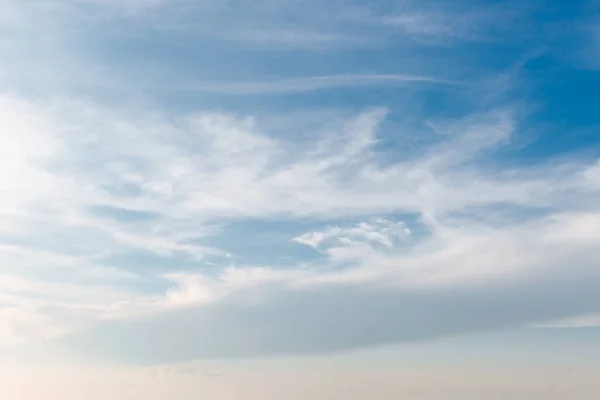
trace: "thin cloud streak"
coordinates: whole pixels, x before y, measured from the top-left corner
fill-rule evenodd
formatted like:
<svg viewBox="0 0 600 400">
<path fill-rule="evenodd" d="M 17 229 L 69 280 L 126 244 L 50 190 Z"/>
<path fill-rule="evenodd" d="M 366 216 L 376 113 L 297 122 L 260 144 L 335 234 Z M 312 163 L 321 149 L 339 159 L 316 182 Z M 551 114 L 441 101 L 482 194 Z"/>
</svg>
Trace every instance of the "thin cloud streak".
<svg viewBox="0 0 600 400">
<path fill-rule="evenodd" d="M 299 93 L 341 88 L 357 88 L 388 86 L 401 86 L 413 84 L 460 85 L 460 83 L 432 77 L 415 75 L 395 74 L 346 74 L 338 75 L 303 77 L 297 77 L 286 79 L 257 81 L 225 82 L 207 82 L 191 84 L 188 89 L 202 93 L 230 95 L 271 95 Z"/>
</svg>

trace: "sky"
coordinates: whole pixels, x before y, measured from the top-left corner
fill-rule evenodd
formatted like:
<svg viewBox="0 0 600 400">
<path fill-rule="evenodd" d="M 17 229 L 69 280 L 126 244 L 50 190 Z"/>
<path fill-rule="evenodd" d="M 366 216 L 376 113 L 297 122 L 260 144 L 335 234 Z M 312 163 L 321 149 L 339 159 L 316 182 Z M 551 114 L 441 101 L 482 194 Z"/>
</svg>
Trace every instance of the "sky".
<svg viewBox="0 0 600 400">
<path fill-rule="evenodd" d="M 597 399 L 600 368 L 600 4 L 596 1 L 403 0 L 0 0 L 0 397 L 19 400 L 120 399 L 127 400 L 196 399 L 199 393 L 218 400 L 398 398 L 415 399 Z"/>
</svg>

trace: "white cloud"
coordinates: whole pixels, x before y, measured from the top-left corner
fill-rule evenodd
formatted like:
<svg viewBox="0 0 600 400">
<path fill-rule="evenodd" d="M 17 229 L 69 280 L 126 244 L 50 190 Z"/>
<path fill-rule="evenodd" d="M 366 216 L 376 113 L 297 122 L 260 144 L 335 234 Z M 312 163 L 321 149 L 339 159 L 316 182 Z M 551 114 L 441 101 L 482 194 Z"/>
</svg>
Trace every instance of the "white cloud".
<svg viewBox="0 0 600 400">
<path fill-rule="evenodd" d="M 308 270 L 281 272 L 282 280 L 265 280 L 262 275 L 247 274 L 244 283 L 219 301 L 209 304 L 198 302 L 179 312 L 101 326 L 90 332 L 70 338 L 67 346 L 98 346 L 96 351 L 147 360 L 167 361 L 205 357 L 238 357 L 275 354 L 326 353 L 389 343 L 424 340 L 438 337 L 534 324 L 597 311 L 600 275 L 597 266 L 600 231 L 600 215 L 565 215 L 518 228 L 482 231 L 473 226 L 460 230 L 452 229 L 414 249 L 384 255 L 379 253 L 357 254 L 357 266 L 347 269 L 323 270 L 323 265 L 316 265 Z M 180 331 L 195 332 L 186 341 Z M 143 339 L 136 333 L 147 332 Z M 219 288 L 222 282 L 208 287 Z"/>
<path fill-rule="evenodd" d="M 214 82 L 196 83 L 188 86 L 186 90 L 194 90 L 200 92 L 240 95 L 252 95 L 298 93 L 343 87 L 353 87 L 402 85 L 427 83 L 431 84 L 452 85 L 456 83 L 433 77 L 414 75 L 388 74 L 375 74 L 353 75 L 343 75 L 318 76 L 306 77 L 296 77 L 288 79 L 252 82 Z"/>
<path fill-rule="evenodd" d="M 235 6 L 227 2 L 211 0 L 196 1 L 182 0 L 127 0 L 123 1 L 77 0 L 62 2 L 54 0 L 47 3 L 51 8 L 68 11 L 67 15 L 79 15 L 93 21 L 109 18 L 140 23 L 161 31 L 192 32 L 196 37 L 222 41 L 227 45 L 249 46 L 250 48 L 288 50 L 324 50 L 366 47 L 392 40 L 410 46 L 414 40 L 424 43 L 438 44 L 449 41 L 491 39 L 482 32 L 497 31 L 506 32 L 501 21 L 514 21 L 529 11 L 527 7 L 466 7 L 460 4 L 446 5 L 440 2 L 433 5 L 410 2 L 365 5 L 350 2 L 292 1 L 281 2 L 267 1 L 258 6 L 254 2 L 243 0 L 235 2 Z"/>
<path fill-rule="evenodd" d="M 393 246 L 395 241 L 400 240 L 410 234 L 410 229 L 406 227 L 402 221 L 393 221 L 383 218 L 376 218 L 369 220 L 360 222 L 353 226 L 344 228 L 337 226 L 329 226 L 322 231 L 318 231 L 306 233 L 293 239 L 296 241 L 314 248 L 319 248 L 319 246 L 327 242 L 345 246 L 353 246 L 357 244 L 377 244 L 389 247 Z"/>
<path fill-rule="evenodd" d="M 91 87 L 109 91 L 112 97 L 151 84 L 140 63 L 133 62 L 137 82 L 129 82 L 109 60 L 105 69 L 86 57 L 74 38 L 82 20 L 67 18 L 89 9 L 72 9 L 73 2 L 4 2 L 8 11 L 0 16 L 0 31 L 15 39 L 0 39 L 0 54 L 11 62 L 0 65 L 0 87 L 8 90 L 0 99 L 0 342 L 44 341 L 74 330 L 79 334 L 65 339 L 69 348 L 90 339 L 92 348 L 135 356 L 174 359 L 196 356 L 228 356 L 323 352 L 503 327 L 527 325 L 599 312 L 596 305 L 600 182 L 598 160 L 574 159 L 509 167 L 489 162 L 497 149 L 510 144 L 519 126 L 514 110 L 501 108 L 454 120 L 433 120 L 418 134 L 429 135 L 431 145 L 384 159 L 380 151 L 382 137 L 397 135 L 383 124 L 389 110 L 378 108 L 342 113 L 320 111 L 318 127 L 289 122 L 270 130 L 259 117 L 203 110 L 186 113 L 147 105 L 139 109 L 72 99 Z M 198 24 L 190 2 L 129 2 L 95 8 L 108 13 L 85 17 L 92 26 L 116 11 L 145 29 L 189 29 L 185 18 L 193 15 L 196 37 L 315 49 L 364 39 L 363 43 L 390 37 L 389 31 L 380 32 L 382 22 L 410 37 L 467 36 L 445 17 L 425 11 L 401 10 L 390 17 L 322 2 L 274 4 L 257 9 L 249 2 L 231 15 L 226 3 L 207 2 L 204 18 L 212 24 Z M 268 80 L 249 77 L 247 81 L 201 80 L 186 91 L 243 95 L 290 94 L 346 87 L 453 83 L 422 74 L 332 74 Z M 294 229 L 274 232 L 284 245 L 293 240 L 318 249 L 321 257 L 280 268 L 266 248 L 263 265 L 237 265 L 220 233 L 236 244 L 258 242 L 260 238 L 245 233 L 236 238 L 237 228 L 250 220 L 266 230 L 274 220 Z M 418 216 L 415 231 L 395 215 Z M 181 86 L 169 81 L 168 93 L 181 91 Z M 99 39 L 86 29 L 86 45 Z M 158 259 L 164 267 L 152 265 Z"/>
<path fill-rule="evenodd" d="M 515 24 L 525 20 L 536 7 L 536 5 L 504 4 L 482 6 L 472 4 L 467 7 L 462 6 L 458 3 L 439 3 L 434 5 L 424 4 L 417 7 L 402 7 L 380 17 L 383 24 L 402 33 L 408 38 L 418 41 L 422 44 L 445 44 L 468 41 L 501 41 L 513 34 L 506 29 L 507 24 Z"/>
<path fill-rule="evenodd" d="M 4 137 L 19 156 L 10 158 L 10 196 L 0 200 L 5 214 L 1 232 L 15 244 L 5 244 L 3 271 L 14 276 L 44 267 L 48 274 L 21 280 L 23 290 L 14 291 L 4 336 L 12 340 L 18 322 L 10 315 L 23 315 L 23 321 L 38 321 L 36 314 L 52 318 L 52 333 L 100 320 L 119 318 L 126 327 L 131 317 L 160 311 L 145 345 L 177 340 L 180 313 L 189 313 L 193 330 L 196 318 L 219 332 L 260 328 L 255 335 L 242 340 L 225 335 L 207 338 L 215 355 L 222 351 L 229 355 L 277 352 L 328 351 L 385 342 L 537 322 L 595 311 L 592 301 L 569 297 L 545 311 L 541 306 L 557 288 L 554 278 L 570 272 L 569 291 L 592 291 L 598 232 L 597 186 L 593 177 L 597 161 L 491 169 L 485 165 L 485 156 L 510 141 L 515 126 L 510 112 L 503 109 L 463 120 L 430 123 L 439 139 L 436 144 L 389 164 L 378 162 L 377 132 L 386 110 L 368 110 L 351 118 L 329 123 L 317 142 L 288 141 L 264 131 L 258 119 L 211 113 L 188 115 L 134 114 L 125 116 L 84 103 L 32 103 L 4 95 L 1 112 L 13 121 Z M 297 237 L 296 241 L 321 249 L 324 257 L 303 268 L 279 269 L 275 266 L 239 267 L 208 272 L 187 271 L 181 260 L 199 262 L 206 256 L 226 258 L 216 244 L 204 245 L 205 239 L 245 218 L 262 220 L 285 217 L 292 224 L 302 218 L 340 220 L 338 224 Z M 159 284 L 148 294 L 137 293 L 145 265 L 111 266 L 110 255 L 141 252 L 170 258 L 172 273 L 149 273 Z M 332 343 L 324 316 L 339 310 L 339 323 L 349 329 L 346 343 Z M 388 216 L 396 212 L 422 216 L 423 238 L 408 234 L 404 222 Z M 181 340 L 181 353 L 161 354 L 165 358 L 208 354 L 205 346 Z M 479 308 L 466 317 L 462 309 L 470 302 L 491 301 L 498 311 L 492 318 Z M 399 317 L 391 322 L 355 319 L 380 307 Z M 537 210 L 540 214 L 526 219 L 502 216 L 503 205 L 519 210 Z M 297 324 L 289 323 L 289 332 L 276 327 L 287 309 L 299 314 Z M 512 314 L 515 293 L 524 296 L 529 311 Z M 60 267 L 78 272 L 64 276 L 66 287 L 51 278 Z M 45 298 L 27 302 L 39 285 L 46 285 Z M 407 301 L 425 321 L 408 318 Z M 293 338 L 297 343 L 270 341 L 273 335 Z M 322 311 L 313 308 L 316 300 L 324 301 Z M 98 207 L 117 216 L 97 214 Z M 349 218 L 363 220 L 355 224 L 343 223 Z M 20 181 L 22 174 L 36 179 Z M 52 303 L 52 311 L 40 311 Z M 103 284 L 93 280 L 103 275 Z"/>
</svg>

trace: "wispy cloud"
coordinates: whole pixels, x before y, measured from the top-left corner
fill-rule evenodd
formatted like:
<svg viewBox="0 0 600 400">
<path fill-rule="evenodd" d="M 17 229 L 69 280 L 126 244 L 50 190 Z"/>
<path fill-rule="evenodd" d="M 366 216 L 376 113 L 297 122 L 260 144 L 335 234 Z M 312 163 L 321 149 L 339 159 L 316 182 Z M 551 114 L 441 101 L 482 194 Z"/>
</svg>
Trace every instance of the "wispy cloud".
<svg viewBox="0 0 600 400">
<path fill-rule="evenodd" d="M 431 59 L 432 45 L 451 37 L 453 44 L 477 41 L 490 13 L 444 13 L 442 9 L 315 2 L 270 3 L 257 8 L 256 3 L 165 1 L 112 3 L 89 1 L 21 3 L 9 0 L 0 27 L 11 34 L 0 41 L 0 56 L 9 61 L 0 65 L 0 302 L 0 341 L 7 344 L 54 341 L 64 351 L 98 352 L 151 361 L 211 357 L 330 352 L 503 328 L 527 326 L 598 313 L 600 287 L 597 266 L 600 232 L 600 160 L 561 149 L 529 159 L 513 145 L 528 126 L 522 105 L 527 99 L 488 100 L 476 77 L 490 73 L 485 67 L 460 82 L 442 77 L 459 75 L 451 66 L 466 53 L 446 47 Z M 260 246 L 261 262 L 249 263 L 228 244 Z M 357 37 L 385 47 L 381 52 L 344 46 Z M 374 90 L 407 85 L 418 95 L 408 98 Z M 322 50 L 324 43 L 332 51 L 319 52 L 315 63 L 304 50 Z M 312 66 L 308 72 L 296 64 L 301 59 Z M 503 52 L 492 69 L 509 58 Z M 346 62 L 360 62 L 360 67 L 347 68 Z M 265 231 L 275 240 L 263 241 Z M 289 258 L 281 267 L 281 253 Z"/>
<path fill-rule="evenodd" d="M 435 245 L 438 240 L 424 244 L 427 250 L 389 256 L 370 254 L 362 259 L 363 266 L 344 271 L 325 273 L 316 268 L 303 276 L 296 272 L 283 281 L 254 279 L 254 284 L 232 292 L 226 301 L 200 305 L 157 317 L 106 325 L 86 335 L 74 337 L 69 345 L 99 346 L 98 351 L 123 354 L 127 357 L 165 361 L 199 357 L 247 356 L 298 353 L 326 353 L 379 344 L 422 340 L 443 336 L 519 326 L 575 314 L 588 313 L 595 309 L 598 275 L 595 265 L 597 241 L 590 238 L 599 230 L 596 222 L 592 231 L 587 230 L 591 216 L 569 217 L 570 221 L 544 227 L 547 222 L 523 229 L 466 237 L 464 232 L 454 232 L 454 238 Z M 180 330 L 197 332 L 189 342 L 180 342 Z M 153 332 L 141 340 L 136 332 Z M 229 279 L 224 277 L 221 284 L 228 285 Z M 576 257 L 578 261 L 575 268 L 571 257 Z M 236 333 L 251 331 L 252 335 Z"/>
<path fill-rule="evenodd" d="M 341 244 L 352 245 L 355 241 L 375 243 L 386 246 L 392 246 L 394 241 L 399 237 L 410 235 L 410 229 L 406 227 L 402 221 L 393 221 L 381 218 L 368 221 L 364 221 L 359 223 L 352 227 L 343 228 L 338 226 L 328 226 L 325 230 L 307 233 L 293 239 L 300 243 L 316 248 L 325 242 L 332 240 Z"/>
<path fill-rule="evenodd" d="M 79 10 L 88 16 L 92 14 L 86 6 L 94 6 L 94 11 L 102 15 L 106 14 L 149 24 L 156 29 L 176 31 L 192 31 L 199 37 L 203 37 L 262 48 L 297 50 L 318 50 L 354 47 L 363 48 L 393 39 L 410 46 L 414 40 L 431 44 L 440 44 L 454 41 L 489 40 L 491 31 L 506 32 L 500 21 L 515 21 L 528 13 L 534 5 L 517 7 L 505 4 L 501 7 L 488 7 L 457 3 L 451 6 L 441 3 L 426 5 L 410 2 L 395 3 L 379 0 L 367 5 L 354 1 L 350 2 L 288 1 L 284 3 L 269 1 L 257 8 L 253 2 L 242 0 L 233 4 L 211 0 L 199 2 L 175 0 L 132 0 L 120 2 L 110 1 L 85 0 L 69 2 L 71 6 L 78 6 Z"/>
<path fill-rule="evenodd" d="M 414 75 L 388 74 L 372 74 L 350 75 L 339 75 L 304 77 L 296 77 L 288 79 L 248 82 L 210 82 L 190 84 L 186 90 L 195 90 L 201 92 L 220 94 L 243 95 L 258 95 L 299 93 L 337 88 L 349 87 L 358 89 L 368 87 L 399 85 L 422 84 L 457 85 L 458 83 L 449 81 L 439 78 Z"/>
<path fill-rule="evenodd" d="M 13 186 L 2 204 L 5 215 L 3 232 L 36 259 L 53 260 L 54 266 L 78 264 L 86 275 L 94 271 L 73 254 L 95 255 L 93 261 L 111 268 L 107 256 L 122 253 L 155 253 L 172 259 L 172 273 L 153 276 L 160 284 L 146 296 L 126 292 L 118 301 L 113 296 L 89 303 L 91 319 L 123 317 L 185 306 L 184 310 L 146 320 L 119 323 L 110 337 L 123 337 L 125 347 L 142 352 L 161 343 L 172 343 L 183 322 L 207 324 L 219 332 L 261 328 L 261 333 L 243 340 L 243 347 L 231 347 L 233 338 L 223 334 L 196 342 L 181 342 L 181 352 L 156 353 L 158 358 L 211 355 L 245 355 L 275 352 L 330 351 L 372 344 L 531 323 L 595 311 L 594 301 L 582 300 L 579 293 L 596 291 L 594 265 L 599 211 L 591 200 L 599 195 L 594 179 L 597 161 L 485 169 L 485 156 L 508 143 L 515 127 L 507 109 L 452 122 L 432 123 L 440 136 L 434 145 L 390 164 L 378 163 L 377 134 L 386 110 L 370 110 L 332 125 L 317 142 L 300 144 L 268 135 L 254 119 L 210 113 L 166 117 L 158 113 L 131 115 L 123 121 L 109 111 L 77 103 L 38 105 L 4 96 L 3 108 L 14 120 L 10 133 L 23 139 L 13 153 L 31 157 L 25 160 L 5 158 L 8 172 L 39 177 L 35 185 Z M 361 224 L 304 234 L 295 240 L 317 246 L 327 239 L 335 241 L 321 260 L 287 272 L 272 266 L 241 266 L 212 272 L 175 274 L 177 261 L 226 256 L 202 243 L 217 223 L 233 224 L 239 218 L 285 218 L 341 219 L 363 215 L 381 215 Z M 497 223 L 501 206 L 539 210 L 538 214 Z M 99 206 L 152 214 L 152 218 L 126 217 L 107 219 L 96 211 Z M 405 222 L 393 222 L 387 215 L 398 212 L 422 216 L 411 223 L 417 237 L 404 242 Z M 344 326 L 349 339 L 343 342 L 329 340 L 330 326 L 322 319 L 335 311 L 338 326 Z M 154 334 L 133 346 L 119 329 L 138 331 L 146 323 Z M 366 317 L 382 306 L 398 318 L 387 323 Z M 492 316 L 482 307 L 464 314 L 464 307 L 486 301 L 498 310 Z M 279 323 L 287 309 L 295 309 L 301 325 Z M 562 301 L 546 308 L 559 284 L 564 285 Z M 515 313 L 517 294 L 528 303 L 527 312 Z M 132 264 L 125 271 L 141 277 L 143 266 Z M 38 148 L 37 137 L 54 140 L 55 145 Z M 21 260 L 13 268 L 7 263 L 4 270 L 14 274 L 25 265 Z M 71 314 L 80 308 L 63 303 L 61 313 Z M 426 322 L 418 323 L 407 316 L 412 314 L 427 315 Z M 72 282 L 92 288 L 98 285 L 71 278 Z M 244 304 L 257 302 L 256 316 Z M 293 342 L 273 341 L 273 337 L 289 337 Z M 54 237 L 70 238 L 64 243 L 51 241 Z M 49 245 L 56 257 L 46 257 Z M 321 312 L 312 308 L 318 299 Z M 47 295 L 58 300 L 59 291 Z"/>
<path fill-rule="evenodd" d="M 543 328 L 563 328 L 600 327 L 600 315 L 596 314 L 591 315 L 583 315 L 565 319 L 561 320 L 548 322 L 537 325 Z"/>
<path fill-rule="evenodd" d="M 478 41 L 503 40 L 496 36 L 500 33 L 510 34 L 504 25 L 508 23 L 516 23 L 531 12 L 535 5 L 516 7 L 505 3 L 500 6 L 487 8 L 474 5 L 463 8 L 451 5 L 447 8 L 412 8 L 404 9 L 381 16 L 381 22 L 408 38 L 430 44 L 450 44 L 459 41 Z"/>
</svg>

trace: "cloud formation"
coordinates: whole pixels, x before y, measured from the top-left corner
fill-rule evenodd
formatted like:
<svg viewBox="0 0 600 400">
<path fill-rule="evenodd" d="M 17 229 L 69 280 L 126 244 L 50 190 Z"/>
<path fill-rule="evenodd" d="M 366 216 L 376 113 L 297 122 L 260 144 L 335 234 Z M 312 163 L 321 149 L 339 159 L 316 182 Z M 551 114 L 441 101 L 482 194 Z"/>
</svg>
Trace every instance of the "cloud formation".
<svg viewBox="0 0 600 400">
<path fill-rule="evenodd" d="M 250 60 L 277 53 L 282 66 L 296 63 L 298 55 L 285 56 L 257 45 L 279 41 L 291 53 L 306 44 L 336 38 L 338 52 L 345 51 L 337 39 L 359 36 L 373 45 L 402 32 L 414 39 L 409 46 L 438 46 L 432 37 L 453 36 L 452 42 L 481 42 L 480 32 L 442 21 L 439 10 L 319 4 L 322 15 L 306 6 L 238 7 L 207 1 L 203 12 L 184 1 L 110 3 L 87 2 L 47 3 L 52 16 L 43 17 L 37 2 L 26 7 L 9 0 L 1 28 L 21 33 L 14 42 L 0 42 L 0 52 L 16 61 L 0 68 L 0 342 L 6 346 L 50 343 L 68 352 L 108 354 L 136 360 L 169 362 L 201 357 L 227 357 L 325 353 L 498 329 L 571 321 L 600 312 L 598 254 L 600 247 L 600 162 L 596 154 L 561 151 L 527 158 L 521 144 L 530 126 L 519 101 L 486 92 L 478 80 L 455 82 L 424 73 L 347 71 L 339 61 L 336 71 L 297 75 L 290 70 L 275 74 L 259 70 L 269 62 L 248 62 L 248 78 L 231 80 L 231 62 L 221 62 L 211 78 L 195 72 L 205 62 L 182 56 L 195 49 L 227 58 L 252 41 Z M 21 27 L 27 20 L 49 29 L 56 55 L 47 55 L 48 80 L 37 75 L 36 58 L 17 51 L 27 45 L 40 50 L 46 39 Z M 83 14 L 95 29 L 107 21 L 119 21 L 121 43 L 82 26 Z M 185 23 L 193 14 L 233 28 L 217 32 L 209 23 L 203 32 Z M 235 47 L 216 50 L 205 38 L 236 41 Z M 392 87 L 401 91 L 410 83 L 412 97 L 388 96 Z M 103 54 L 86 55 L 81 43 L 95 43 Z M 128 84 L 127 67 L 140 66 L 136 81 Z M 230 251 L 234 244 L 256 256 L 251 264 L 242 252 Z M 62 17 L 77 15 L 68 27 L 58 28 Z M 426 50 L 413 54 L 419 65 L 427 62 Z M 145 60 L 156 59 L 156 83 Z M 87 68 L 104 55 L 109 59 L 105 65 Z M 476 12 L 467 19 L 479 21 L 490 14 Z M 179 36 L 184 50 L 167 45 Z M 186 76 L 165 82 L 174 70 Z M 169 54 L 179 55 L 190 64 L 174 62 Z M 367 92 L 388 93 L 372 101 Z M 145 97 L 139 93 L 167 84 Z M 82 31 L 80 43 L 68 33 Z M 147 44 L 145 36 L 156 39 L 156 48 Z M 126 91 L 133 104 L 119 98 Z M 145 43 L 137 56 L 130 52 Z M 331 105 L 341 97 L 348 103 Z"/>
<path fill-rule="evenodd" d="M 15 242 L 3 252 L 7 274 L 29 267 L 38 280 L 44 268 L 67 269 L 70 283 L 100 291 L 104 295 L 71 303 L 62 289 L 46 278 L 47 300 L 28 306 L 47 317 L 55 313 L 61 332 L 78 327 L 69 325 L 83 312 L 84 320 L 114 320 L 67 338 L 68 347 L 79 345 L 115 354 L 168 361 L 184 358 L 334 351 L 379 344 L 536 323 L 596 312 L 597 255 L 600 220 L 596 201 L 599 189 L 595 177 L 597 162 L 566 161 L 542 166 L 491 168 L 481 158 L 509 143 L 514 130 L 510 112 L 501 110 L 444 124 L 431 123 L 440 140 L 409 157 L 382 165 L 376 151 L 377 133 L 386 111 L 373 109 L 341 122 L 315 143 L 288 142 L 268 134 L 251 118 L 205 113 L 168 119 L 156 114 L 123 121 L 105 111 L 78 104 L 59 104 L 44 108 L 5 96 L 3 104 L 15 121 L 11 135 L 18 130 L 20 159 L 5 158 L 9 173 L 30 175 L 36 185 L 10 186 L 12 195 L 3 199 L 3 232 Z M 177 262 L 228 259 L 218 247 L 202 245 L 203 239 L 240 219 L 282 219 L 343 220 L 368 215 L 380 215 L 365 221 L 284 238 L 324 249 L 320 259 L 286 270 L 275 265 L 226 267 L 220 271 L 193 272 L 177 268 Z M 145 273 L 142 264 L 116 268 L 110 264 L 111 256 L 138 252 L 171 258 L 170 272 Z M 4 318 L 12 333 L 30 328 L 25 338 L 45 333 L 26 320 L 15 320 L 10 313 Z M 135 292 L 143 280 L 152 280 L 154 289 L 147 296 Z M 16 308 L 27 297 L 11 283 Z M 113 295 L 99 287 L 101 280 L 114 289 Z M 38 137 L 54 141 L 40 150 Z M 43 127 L 27 121 L 46 121 Z M 393 212 L 406 217 L 388 218 Z"/>
</svg>

